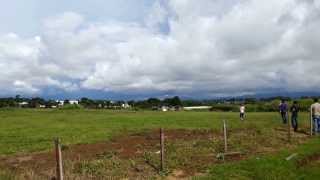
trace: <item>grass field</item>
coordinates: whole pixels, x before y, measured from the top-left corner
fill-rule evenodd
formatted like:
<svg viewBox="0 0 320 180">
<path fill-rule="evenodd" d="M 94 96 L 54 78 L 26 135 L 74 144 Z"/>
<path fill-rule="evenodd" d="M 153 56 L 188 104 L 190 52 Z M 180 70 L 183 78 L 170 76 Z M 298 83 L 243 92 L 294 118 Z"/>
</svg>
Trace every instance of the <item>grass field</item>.
<svg viewBox="0 0 320 180">
<path fill-rule="evenodd" d="M 295 135 L 291 144 L 286 142 L 286 132 L 276 134 L 274 129 L 279 128 L 286 129 L 281 124 L 279 113 L 248 113 L 246 122 L 239 122 L 238 113 L 198 112 L 161 112 L 141 111 L 137 112 L 127 111 L 85 110 L 44 110 L 22 109 L 8 109 L 0 111 L 0 156 L 7 157 L 13 157 L 19 154 L 25 154 L 53 149 L 53 137 L 60 137 L 66 146 L 74 144 L 87 144 L 106 141 L 118 136 L 135 133 L 142 133 L 163 127 L 168 131 L 177 129 L 220 132 L 222 127 L 222 120 L 227 120 L 229 129 L 234 131 L 234 135 L 229 138 L 233 150 L 245 151 L 249 149 L 247 154 L 253 153 L 243 159 L 226 161 L 226 163 L 220 163 L 212 162 L 200 168 L 194 167 L 188 164 L 196 153 L 212 155 L 221 151 L 221 143 L 218 138 L 217 142 L 204 141 L 200 139 L 187 139 L 168 142 L 168 166 L 170 170 L 164 175 L 170 175 L 174 169 L 182 169 L 186 166 L 197 169 L 202 173 L 198 178 L 209 179 L 289 179 L 315 179 L 319 177 L 320 167 L 318 152 L 320 152 L 319 138 L 308 139 L 304 137 L 295 142 Z M 95 177 L 102 174 L 107 175 L 122 174 L 131 176 L 122 172 L 124 168 L 129 168 L 141 161 L 155 162 L 156 155 L 145 153 L 141 159 L 120 159 L 116 156 L 108 156 L 109 159 L 101 159 L 82 162 L 80 171 L 83 176 L 90 174 Z M 299 122 L 301 129 L 308 131 L 309 118 L 307 113 L 301 113 Z M 102 172 L 98 169 L 110 164 L 119 164 L 114 169 L 120 172 Z M 251 152 L 261 147 L 275 150 L 269 153 L 256 154 Z M 0 179 L 9 179 L 16 175 L 11 176 L 9 171 L 0 170 Z M 282 160 L 292 153 L 299 153 L 298 158 L 291 161 Z M 198 132 L 199 138 L 203 136 L 204 132 Z M 248 130 L 254 130 L 253 134 L 248 132 Z M 184 158 L 177 157 L 184 154 Z M 149 177 L 155 177 L 154 173 Z M 190 150 L 186 151 L 187 146 Z"/>
<path fill-rule="evenodd" d="M 223 113 L 201 112 L 166 112 L 168 113 L 147 111 L 145 112 L 125 112 L 90 110 L 2 110 L 0 113 L 0 136 L 5 138 L 0 139 L 0 154 L 10 154 L 20 152 L 26 152 L 44 150 L 52 147 L 52 141 L 54 137 L 61 137 L 66 144 L 89 143 L 108 139 L 112 136 L 120 134 L 124 131 L 142 131 L 145 129 L 152 129 L 161 127 L 179 129 L 196 129 L 200 128 L 211 129 L 221 129 L 223 119 L 228 120 L 231 128 L 235 127 L 240 128 L 247 125 L 254 124 L 262 128 L 265 128 L 279 125 L 280 120 L 277 113 L 249 113 L 247 121 L 251 123 L 244 124 L 239 122 L 238 113 Z M 307 119 L 306 114 L 303 114 L 303 119 Z M 303 122 L 303 125 L 307 125 L 307 122 Z"/>
</svg>

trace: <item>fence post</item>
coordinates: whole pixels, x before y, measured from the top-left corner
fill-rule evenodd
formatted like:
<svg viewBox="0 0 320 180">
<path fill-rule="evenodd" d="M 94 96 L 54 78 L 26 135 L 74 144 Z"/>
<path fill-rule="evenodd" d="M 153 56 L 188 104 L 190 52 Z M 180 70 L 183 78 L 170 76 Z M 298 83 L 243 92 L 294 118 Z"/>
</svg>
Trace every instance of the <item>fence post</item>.
<svg viewBox="0 0 320 180">
<path fill-rule="evenodd" d="M 226 122 L 227 121 L 223 120 L 223 124 L 224 134 L 224 150 L 226 154 L 228 150 L 227 139 L 227 127 Z"/>
<path fill-rule="evenodd" d="M 160 147 L 161 145 L 160 149 L 161 147 L 160 152 L 160 159 L 161 161 L 160 164 L 161 162 L 160 166 L 160 170 L 163 171 L 164 169 L 164 132 L 163 128 L 160 128 Z"/>
<path fill-rule="evenodd" d="M 310 136 L 313 136 L 313 118 L 312 113 L 313 115 L 312 108 L 313 107 L 310 107 Z"/>
<path fill-rule="evenodd" d="M 287 114 L 288 122 L 288 142 L 291 142 L 291 124 L 290 113 L 288 112 L 287 111 L 288 115 Z"/>
<path fill-rule="evenodd" d="M 57 180 L 63 180 L 63 170 L 62 157 L 61 148 L 60 139 L 58 138 L 56 138 L 54 142 L 55 142 L 55 147 L 56 163 L 56 176 Z"/>
<path fill-rule="evenodd" d="M 287 120 L 287 124 L 288 138 L 288 142 L 291 142 L 291 129 L 290 125 L 291 127 L 290 118 L 290 114 L 288 111 L 286 115 Z"/>
</svg>

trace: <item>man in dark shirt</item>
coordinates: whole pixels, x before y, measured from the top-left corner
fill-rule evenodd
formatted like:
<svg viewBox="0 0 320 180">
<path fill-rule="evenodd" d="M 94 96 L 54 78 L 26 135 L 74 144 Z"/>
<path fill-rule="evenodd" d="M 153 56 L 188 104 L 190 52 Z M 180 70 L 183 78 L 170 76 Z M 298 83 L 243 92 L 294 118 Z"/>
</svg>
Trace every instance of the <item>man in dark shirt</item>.
<svg viewBox="0 0 320 180">
<path fill-rule="evenodd" d="M 286 124 L 287 122 L 287 115 L 288 107 L 285 101 L 286 100 L 282 100 L 279 106 L 279 110 L 283 121 L 283 124 Z"/>
<path fill-rule="evenodd" d="M 298 115 L 299 109 L 298 102 L 296 101 L 294 101 L 292 106 L 291 106 L 290 110 L 292 114 L 291 118 L 292 126 L 293 127 L 295 132 L 297 131 L 298 127 Z"/>
</svg>

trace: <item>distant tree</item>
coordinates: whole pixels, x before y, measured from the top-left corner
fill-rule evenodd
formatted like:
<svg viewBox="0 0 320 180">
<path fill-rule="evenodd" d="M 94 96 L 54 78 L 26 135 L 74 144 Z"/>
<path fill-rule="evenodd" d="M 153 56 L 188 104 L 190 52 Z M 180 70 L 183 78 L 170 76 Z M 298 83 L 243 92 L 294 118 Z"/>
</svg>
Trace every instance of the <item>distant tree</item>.
<svg viewBox="0 0 320 180">
<path fill-rule="evenodd" d="M 45 102 L 45 106 L 48 108 L 49 108 L 53 106 L 58 106 L 58 102 L 57 102 L 54 100 L 49 100 Z"/>
<path fill-rule="evenodd" d="M 103 108 L 107 107 L 108 103 L 107 101 L 103 100 L 96 100 L 95 102 L 94 100 L 93 104 L 90 104 L 93 105 L 94 103 L 95 109 L 96 108 Z"/>
<path fill-rule="evenodd" d="M 177 96 L 176 96 L 172 98 L 167 98 L 163 100 L 163 102 L 165 105 L 172 106 L 182 106 L 182 103 L 179 97 Z"/>
<path fill-rule="evenodd" d="M 96 103 L 94 102 L 95 101 L 88 98 L 84 97 L 80 99 L 80 103 L 83 107 L 88 108 L 95 108 L 96 107 Z"/>
<path fill-rule="evenodd" d="M 135 101 L 134 100 L 130 100 L 129 102 L 128 100 L 128 104 L 131 106 L 134 106 L 135 105 Z"/>
<path fill-rule="evenodd" d="M 171 105 L 174 106 L 182 106 L 182 103 L 179 97 L 177 96 L 173 97 L 172 100 Z"/>
<path fill-rule="evenodd" d="M 122 106 L 120 105 L 125 104 L 125 101 L 121 100 L 120 101 L 116 101 L 116 103 L 114 103 L 118 106 Z"/>
<path fill-rule="evenodd" d="M 16 103 L 15 98 L 1 98 L 0 101 L 0 107 L 16 107 L 17 105 L 17 101 Z"/>
<path fill-rule="evenodd" d="M 105 103 L 105 107 L 110 107 L 111 105 L 111 101 L 109 100 L 105 100 L 104 103 Z"/>
<path fill-rule="evenodd" d="M 156 98 L 150 98 L 147 100 L 147 104 L 148 103 L 150 107 L 156 106 L 160 106 L 161 102 L 162 101 Z"/>
<path fill-rule="evenodd" d="M 44 99 L 37 97 L 36 98 L 32 98 L 29 103 L 29 107 L 32 108 L 36 108 L 40 106 L 38 105 L 45 105 L 45 103 L 46 103 Z"/>
<path fill-rule="evenodd" d="M 245 103 L 250 104 L 254 104 L 258 101 L 257 100 L 256 98 L 246 98 L 244 99 Z"/>
<path fill-rule="evenodd" d="M 23 101 L 22 100 L 20 95 L 16 95 L 15 98 L 15 102 L 19 103 L 19 102 Z"/>
</svg>

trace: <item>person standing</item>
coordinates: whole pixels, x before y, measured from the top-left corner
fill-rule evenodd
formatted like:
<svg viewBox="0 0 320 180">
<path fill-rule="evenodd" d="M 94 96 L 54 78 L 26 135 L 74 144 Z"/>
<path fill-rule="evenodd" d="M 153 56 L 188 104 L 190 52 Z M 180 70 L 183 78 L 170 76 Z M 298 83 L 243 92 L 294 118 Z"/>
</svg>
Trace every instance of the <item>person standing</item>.
<svg viewBox="0 0 320 180">
<path fill-rule="evenodd" d="M 245 106 L 246 105 L 242 104 L 240 106 L 240 120 L 242 120 L 243 122 L 245 115 Z"/>
<path fill-rule="evenodd" d="M 295 132 L 297 131 L 298 127 L 298 113 L 300 109 L 299 108 L 298 102 L 296 101 L 294 101 L 293 104 L 290 109 L 291 113 L 291 121 L 292 127 L 293 127 Z"/>
<path fill-rule="evenodd" d="M 279 111 L 281 115 L 283 123 L 284 124 L 288 123 L 287 122 L 287 116 L 288 106 L 286 102 L 284 101 L 286 100 L 281 100 L 281 102 L 279 106 Z"/>
<path fill-rule="evenodd" d="M 319 133 L 320 133 L 320 103 L 319 103 L 317 98 L 314 99 L 314 104 L 311 105 L 311 109 L 313 121 L 313 125 L 314 129 L 313 127 L 314 132 Z"/>
</svg>

